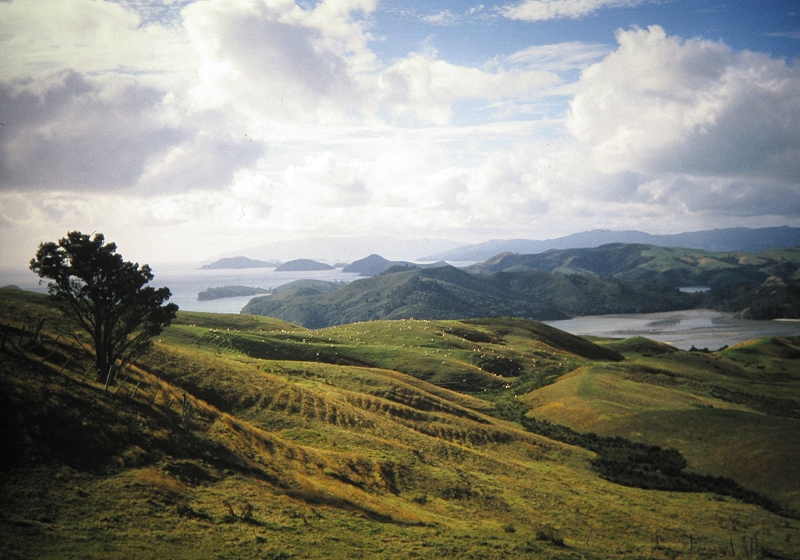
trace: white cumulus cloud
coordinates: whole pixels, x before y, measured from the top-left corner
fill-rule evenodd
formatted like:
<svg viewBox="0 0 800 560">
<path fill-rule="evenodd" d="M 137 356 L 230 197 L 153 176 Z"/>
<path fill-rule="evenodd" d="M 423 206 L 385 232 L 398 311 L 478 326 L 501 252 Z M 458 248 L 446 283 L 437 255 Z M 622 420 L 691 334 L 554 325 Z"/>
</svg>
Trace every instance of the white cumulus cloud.
<svg viewBox="0 0 800 560">
<path fill-rule="evenodd" d="M 667 36 L 661 27 L 618 32 L 619 48 L 599 63 L 588 68 L 582 75 L 567 118 L 567 127 L 577 140 L 587 146 L 596 165 L 607 172 L 630 171 L 645 173 L 688 173 L 698 175 L 765 178 L 800 180 L 800 68 L 762 54 L 733 51 L 723 44 L 704 40 L 684 40 Z"/>
<path fill-rule="evenodd" d="M 764 54 L 734 51 L 722 43 L 698 39 L 685 40 L 668 36 L 659 26 L 618 32 L 619 47 L 600 62 L 585 69 L 580 79 L 565 122 L 574 140 L 569 158 L 582 159 L 584 180 L 589 192 L 603 184 L 597 195 L 600 199 L 619 200 L 698 215 L 740 216 L 777 215 L 795 217 L 800 206 L 800 193 L 795 186 L 800 182 L 800 67 Z"/>
</svg>

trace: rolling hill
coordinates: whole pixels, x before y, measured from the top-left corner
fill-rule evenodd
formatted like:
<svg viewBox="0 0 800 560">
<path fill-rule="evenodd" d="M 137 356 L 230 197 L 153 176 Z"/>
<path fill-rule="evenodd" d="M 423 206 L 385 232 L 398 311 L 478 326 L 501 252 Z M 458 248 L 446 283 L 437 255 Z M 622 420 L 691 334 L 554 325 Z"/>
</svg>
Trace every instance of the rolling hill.
<svg viewBox="0 0 800 560">
<path fill-rule="evenodd" d="M 351 282 L 336 290 L 324 293 L 290 292 L 283 297 L 268 297 L 254 298 L 243 308 L 242 313 L 276 317 L 310 328 L 316 328 L 369 320 L 411 318 L 426 319 L 451 319 L 496 316 L 511 316 L 547 320 L 563 319 L 576 315 L 649 312 L 691 308 L 698 298 L 658 283 L 637 283 L 595 276 L 559 274 L 533 270 L 479 275 L 446 265 L 438 268 L 402 270 Z"/>
<path fill-rule="evenodd" d="M 800 427 L 800 395 L 797 391 L 800 374 L 797 369 L 800 352 L 800 338 L 751 341 L 715 353 L 681 352 L 653 353 L 652 347 L 632 348 L 615 340 L 606 345 L 624 352 L 627 358 L 624 366 L 592 365 L 575 370 L 551 385 L 532 391 L 520 399 L 530 407 L 528 414 L 538 419 L 568 426 L 580 432 L 592 432 L 606 436 L 621 436 L 633 440 L 678 449 L 695 470 L 723 475 L 768 496 L 779 497 L 795 508 L 800 507 L 800 458 L 797 447 L 797 431 Z"/>
<path fill-rule="evenodd" d="M 89 354 L 45 296 L 0 289 L 0 452 L 0 555 L 4 558 L 412 558 L 647 558 L 794 557 L 800 537 L 796 472 L 790 468 L 800 452 L 796 434 L 799 378 L 795 372 L 800 346 L 798 339 L 765 340 L 711 354 L 679 351 L 641 339 L 593 343 L 532 321 L 508 319 L 374 321 L 310 330 L 272 318 L 181 312 L 150 353 L 121 375 L 109 392 L 92 381 Z M 650 490 L 618 483 L 601 468 L 623 453 L 641 473 L 653 468 L 660 479 L 716 481 L 718 490 L 699 492 Z M 562 409 L 562 424 L 610 433 L 625 431 L 626 439 L 581 435 L 569 443 L 531 431 Z M 731 434 L 717 428 L 735 416 L 739 448 L 728 449 Z M 668 438 L 667 421 L 674 422 L 673 444 L 684 454 L 651 446 Z"/>
<path fill-rule="evenodd" d="M 516 273 L 536 270 L 570 275 L 574 274 L 605 277 L 631 281 L 660 281 L 676 287 L 704 286 L 712 289 L 695 300 L 697 306 L 738 313 L 740 317 L 751 319 L 800 318 L 800 247 L 750 253 L 716 253 L 692 249 L 658 247 L 650 245 L 624 244 L 608 244 L 597 248 L 553 250 L 534 255 L 502 254 L 465 269 L 476 274 Z"/>
</svg>

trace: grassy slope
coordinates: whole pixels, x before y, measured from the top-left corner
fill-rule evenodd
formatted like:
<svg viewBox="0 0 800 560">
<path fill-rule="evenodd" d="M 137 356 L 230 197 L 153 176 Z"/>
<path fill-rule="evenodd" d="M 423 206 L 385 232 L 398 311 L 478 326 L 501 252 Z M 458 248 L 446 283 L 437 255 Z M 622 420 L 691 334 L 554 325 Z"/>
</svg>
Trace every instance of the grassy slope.
<svg viewBox="0 0 800 560">
<path fill-rule="evenodd" d="M 519 430 L 519 426 L 490 417 L 493 399 L 511 397 L 574 370 L 599 368 L 592 357 L 619 358 L 526 321 L 399 321 L 355 324 L 314 332 L 268 318 L 183 313 L 121 387 L 108 393 L 84 376 L 90 361 L 57 336 L 65 327 L 39 295 L 0 291 L 0 314 L 6 335 L 0 358 L 0 405 L 4 464 L 0 487 L 0 555 L 4 558 L 189 558 L 426 557 L 671 558 L 692 552 L 698 558 L 718 558 L 733 538 L 738 552 L 742 537 L 756 538 L 778 558 L 789 558 L 800 537 L 800 523 L 733 500 L 704 494 L 681 494 L 625 488 L 600 479 L 589 467 L 590 453 Z M 29 344 L 19 329 L 43 317 L 42 345 L 20 352 L 11 345 Z M 191 405 L 188 426 L 184 429 L 181 412 L 184 399 Z M 605 367 L 620 368 L 627 362 L 614 361 Z M 472 396 L 450 389 L 470 388 Z"/>
<path fill-rule="evenodd" d="M 610 345 L 628 354 L 629 359 L 620 364 L 590 366 L 574 371 L 554 384 L 529 393 L 522 399 L 532 407 L 531 416 L 567 425 L 579 431 L 591 431 L 603 435 L 618 435 L 635 440 L 679 449 L 695 471 L 729 477 L 794 509 L 800 508 L 800 447 L 797 435 L 800 429 L 800 375 L 797 371 L 797 359 L 800 354 L 800 339 L 767 340 L 744 344 L 715 354 L 674 352 L 657 355 L 658 346 L 614 342 Z"/>
</svg>

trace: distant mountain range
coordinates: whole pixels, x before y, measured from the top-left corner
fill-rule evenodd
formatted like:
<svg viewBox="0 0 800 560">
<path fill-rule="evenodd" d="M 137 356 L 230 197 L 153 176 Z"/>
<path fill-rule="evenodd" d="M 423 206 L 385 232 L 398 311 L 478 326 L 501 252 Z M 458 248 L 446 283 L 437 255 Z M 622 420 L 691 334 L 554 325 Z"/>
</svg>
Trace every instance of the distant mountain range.
<svg viewBox="0 0 800 560">
<path fill-rule="evenodd" d="M 342 266 L 341 261 L 352 262 L 343 270 L 368 276 L 378 274 L 395 266 L 430 266 L 418 264 L 445 261 L 453 263 L 481 262 L 503 253 L 538 254 L 553 249 L 595 248 L 610 243 L 643 244 L 664 247 L 678 247 L 711 251 L 755 252 L 787 247 L 800 246 L 800 228 L 783 226 L 764 228 L 728 228 L 664 235 L 655 235 L 640 231 L 593 230 L 547 240 L 513 239 L 497 239 L 476 244 L 466 245 L 447 240 L 433 239 L 400 240 L 382 236 L 368 237 L 337 237 L 280 242 L 239 250 L 237 256 L 225 255 L 211 263 L 203 265 L 202 269 L 237 269 L 281 266 L 280 258 L 293 262 L 310 260 L 296 257 L 311 257 L 319 264 L 337 262 L 336 267 Z"/>
<path fill-rule="evenodd" d="M 421 258 L 422 261 L 483 261 L 501 253 L 507 252 L 525 254 L 536 254 L 552 249 L 592 248 L 611 243 L 627 243 L 646 244 L 667 247 L 678 247 L 716 251 L 731 251 L 752 252 L 800 245 L 800 228 L 784 226 L 764 228 L 735 228 L 719 229 L 664 235 L 654 235 L 639 231 L 631 230 L 627 231 L 593 230 L 547 240 L 512 239 L 508 240 L 492 240 L 481 243 L 433 253 Z"/>
<path fill-rule="evenodd" d="M 322 238 L 300 239 L 274 242 L 247 248 L 233 250 L 212 257 L 208 260 L 245 255 L 250 258 L 263 260 L 278 259 L 285 261 L 302 257 L 329 263 L 342 262 L 351 262 L 371 254 L 380 254 L 391 260 L 415 260 L 421 255 L 450 250 L 464 245 L 464 243 L 450 240 L 425 238 L 404 240 L 377 235 L 376 236 L 344 237 L 331 236 Z"/>
</svg>

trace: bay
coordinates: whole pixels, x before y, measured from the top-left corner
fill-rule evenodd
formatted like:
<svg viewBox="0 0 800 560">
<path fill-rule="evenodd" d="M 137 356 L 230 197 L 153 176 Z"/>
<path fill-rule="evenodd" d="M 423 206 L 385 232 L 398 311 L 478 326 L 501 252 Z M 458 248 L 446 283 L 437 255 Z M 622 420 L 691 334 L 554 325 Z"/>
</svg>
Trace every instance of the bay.
<svg viewBox="0 0 800 560">
<path fill-rule="evenodd" d="M 296 280 L 309 279 L 336 282 L 349 282 L 363 277 L 353 273 L 344 273 L 339 269 L 316 271 L 276 271 L 270 268 L 234 269 L 200 269 L 175 266 L 167 266 L 157 271 L 151 285 L 157 287 L 168 286 L 174 295 L 169 300 L 177 304 L 181 310 L 215 313 L 239 313 L 244 306 L 254 296 L 245 296 L 203 301 L 197 300 L 198 293 L 210 288 L 239 285 L 267 289 L 272 289 Z"/>
<path fill-rule="evenodd" d="M 785 320 L 758 321 L 738 319 L 733 314 L 704 309 L 642 314 L 629 314 L 577 317 L 569 320 L 547 321 L 549 325 L 576 335 L 589 335 L 613 338 L 623 338 L 639 336 L 670 344 L 685 351 L 692 347 L 713 350 L 755 338 L 774 336 L 800 336 L 800 321 Z"/>
<path fill-rule="evenodd" d="M 268 289 L 277 287 L 299 279 L 312 279 L 328 281 L 349 282 L 363 277 L 354 273 L 343 273 L 341 269 L 317 271 L 276 271 L 272 268 L 232 269 L 200 269 L 194 264 L 161 264 L 153 266 L 154 278 L 148 285 L 157 288 L 167 286 L 172 293 L 169 302 L 177 304 L 181 310 L 215 313 L 239 313 L 252 296 L 237 297 L 203 301 L 197 299 L 198 293 L 209 288 L 237 285 Z M 47 292 L 47 281 L 39 282 L 39 278 L 29 270 L 0 270 L 0 286 L 12 284 L 23 289 L 43 293 Z"/>
</svg>

